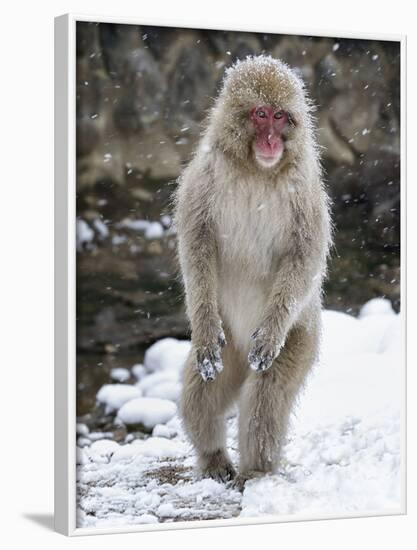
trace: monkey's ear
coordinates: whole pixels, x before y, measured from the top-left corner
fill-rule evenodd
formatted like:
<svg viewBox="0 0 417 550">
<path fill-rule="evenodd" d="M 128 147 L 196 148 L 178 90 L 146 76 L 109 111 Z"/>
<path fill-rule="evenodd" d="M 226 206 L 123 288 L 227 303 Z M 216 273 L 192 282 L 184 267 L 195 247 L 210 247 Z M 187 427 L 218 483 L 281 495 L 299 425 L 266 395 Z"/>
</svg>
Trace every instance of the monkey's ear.
<svg viewBox="0 0 417 550">
<path fill-rule="evenodd" d="M 291 126 L 296 127 L 297 125 L 295 120 L 292 114 L 290 113 L 288 113 L 288 121 Z"/>
</svg>

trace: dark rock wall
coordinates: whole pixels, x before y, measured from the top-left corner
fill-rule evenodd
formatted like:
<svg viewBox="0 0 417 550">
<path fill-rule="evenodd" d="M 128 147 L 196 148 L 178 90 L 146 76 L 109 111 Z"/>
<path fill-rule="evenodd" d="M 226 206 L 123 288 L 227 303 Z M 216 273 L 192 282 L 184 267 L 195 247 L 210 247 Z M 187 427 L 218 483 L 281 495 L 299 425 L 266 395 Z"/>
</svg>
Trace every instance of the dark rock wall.
<svg viewBox="0 0 417 550">
<path fill-rule="evenodd" d="M 328 188 L 333 199 L 336 243 L 331 262 L 325 301 L 325 306 L 355 313 L 360 305 L 374 296 L 388 296 L 399 309 L 400 167 L 400 43 L 229 32 L 83 23 L 77 24 L 77 214 L 79 221 L 77 272 L 78 347 L 80 351 L 111 352 L 136 349 L 142 344 L 166 335 L 185 336 L 187 329 L 174 260 L 175 237 L 169 227 L 170 197 L 181 168 L 188 160 L 199 136 L 202 121 L 216 94 L 225 68 L 236 60 L 250 54 L 266 53 L 282 59 L 299 70 L 317 107 L 317 124 Z M 135 225 L 137 219 L 160 223 L 151 226 Z"/>
</svg>

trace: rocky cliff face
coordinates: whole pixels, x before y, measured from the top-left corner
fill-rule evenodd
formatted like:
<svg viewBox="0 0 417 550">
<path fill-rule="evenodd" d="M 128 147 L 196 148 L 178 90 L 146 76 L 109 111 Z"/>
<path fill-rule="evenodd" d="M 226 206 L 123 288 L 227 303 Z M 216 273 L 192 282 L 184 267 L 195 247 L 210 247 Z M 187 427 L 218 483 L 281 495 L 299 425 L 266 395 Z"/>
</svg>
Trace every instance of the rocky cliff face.
<svg viewBox="0 0 417 550">
<path fill-rule="evenodd" d="M 110 350 L 133 348 L 164 335 L 184 335 L 187 329 L 174 262 L 175 237 L 170 229 L 169 206 L 170 197 L 181 168 L 189 159 L 201 131 L 201 123 L 217 92 L 225 68 L 236 60 L 250 54 L 266 53 L 282 59 L 299 70 L 317 107 L 317 124 L 328 188 L 333 199 L 336 240 L 326 295 L 326 306 L 355 312 L 360 304 L 374 296 L 388 296 L 399 308 L 400 148 L 400 52 L 398 43 L 337 39 L 101 24 L 79 23 L 77 27 L 77 193 L 78 237 L 78 345 L 81 350 Z"/>
</svg>

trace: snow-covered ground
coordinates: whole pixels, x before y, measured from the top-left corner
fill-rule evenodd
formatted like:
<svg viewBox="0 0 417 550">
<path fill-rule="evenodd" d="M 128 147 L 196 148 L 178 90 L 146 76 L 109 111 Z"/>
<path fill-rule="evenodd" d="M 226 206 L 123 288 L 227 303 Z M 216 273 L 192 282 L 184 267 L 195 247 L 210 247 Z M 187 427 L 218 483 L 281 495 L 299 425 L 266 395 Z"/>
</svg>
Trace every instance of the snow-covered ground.
<svg viewBox="0 0 417 550">
<path fill-rule="evenodd" d="M 314 367 L 294 414 L 280 472 L 247 483 L 243 495 L 231 487 L 208 479 L 199 479 L 195 469 L 195 455 L 182 430 L 175 403 L 180 391 L 179 377 L 189 346 L 189 342 L 167 339 L 157 342 L 146 353 L 144 363 L 131 369 L 138 382 L 134 387 L 120 383 L 107 385 L 99 391 L 98 400 L 122 422 L 131 427 L 144 424 L 151 435 L 145 439 L 135 439 L 129 434 L 123 444 L 107 439 L 89 438 L 88 427 L 77 424 L 80 446 L 77 451 L 78 527 L 108 527 L 149 523 L 240 517 L 249 518 L 275 516 L 325 517 L 348 514 L 353 515 L 390 513 L 401 510 L 401 468 L 400 419 L 403 395 L 404 373 L 400 316 L 393 312 L 388 300 L 376 299 L 365 304 L 358 319 L 348 315 L 331 311 L 322 312 L 324 325 L 321 362 Z M 238 465 L 236 434 L 237 423 L 234 410 L 228 420 L 228 446 L 233 461 Z"/>
</svg>

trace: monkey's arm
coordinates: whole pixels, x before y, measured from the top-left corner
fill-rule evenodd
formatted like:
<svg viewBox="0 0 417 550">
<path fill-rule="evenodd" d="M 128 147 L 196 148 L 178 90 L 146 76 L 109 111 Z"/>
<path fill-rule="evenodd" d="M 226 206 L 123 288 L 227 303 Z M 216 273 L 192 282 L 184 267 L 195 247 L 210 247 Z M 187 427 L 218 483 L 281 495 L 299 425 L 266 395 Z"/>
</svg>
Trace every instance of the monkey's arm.
<svg viewBox="0 0 417 550">
<path fill-rule="evenodd" d="M 262 371 L 270 367 L 284 345 L 289 330 L 311 293 L 319 288 L 326 271 L 326 261 L 330 240 L 330 221 L 326 207 L 316 211 L 315 215 L 308 221 L 298 212 L 299 223 L 293 234 L 288 250 L 281 260 L 278 269 L 262 322 L 252 336 L 252 344 L 248 359 L 251 368 L 256 371 Z"/>
<path fill-rule="evenodd" d="M 198 189 L 187 189 L 187 181 L 184 181 L 178 195 L 176 221 L 177 225 L 179 258 L 185 287 L 187 312 L 191 324 L 193 345 L 196 355 L 197 365 L 203 380 L 213 380 L 217 374 L 223 369 L 221 358 L 221 349 L 225 344 L 225 337 L 223 332 L 217 304 L 217 248 L 213 225 L 208 210 L 208 199 L 200 190 L 205 189 L 205 185 L 199 185 Z"/>
</svg>

